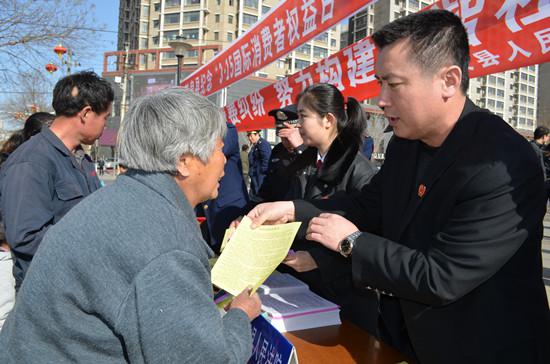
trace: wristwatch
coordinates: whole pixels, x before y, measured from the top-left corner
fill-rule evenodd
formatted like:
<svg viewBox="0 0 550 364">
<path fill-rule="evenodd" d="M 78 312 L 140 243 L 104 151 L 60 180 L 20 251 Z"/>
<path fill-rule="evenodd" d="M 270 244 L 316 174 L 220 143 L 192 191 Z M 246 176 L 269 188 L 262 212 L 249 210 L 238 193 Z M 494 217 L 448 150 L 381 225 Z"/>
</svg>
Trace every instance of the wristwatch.
<svg viewBox="0 0 550 364">
<path fill-rule="evenodd" d="M 349 235 L 341 241 L 340 242 L 338 246 L 338 250 L 340 254 L 347 258 L 351 255 L 353 248 L 355 244 L 355 240 L 361 235 L 361 231 L 356 231 Z"/>
</svg>

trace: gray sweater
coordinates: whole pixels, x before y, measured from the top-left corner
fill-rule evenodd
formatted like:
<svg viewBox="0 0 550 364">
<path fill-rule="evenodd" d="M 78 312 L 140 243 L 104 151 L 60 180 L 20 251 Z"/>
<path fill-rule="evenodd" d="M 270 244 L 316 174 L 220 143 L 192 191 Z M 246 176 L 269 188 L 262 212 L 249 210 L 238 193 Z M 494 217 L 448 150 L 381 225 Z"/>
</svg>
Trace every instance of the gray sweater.
<svg viewBox="0 0 550 364">
<path fill-rule="evenodd" d="M 61 363 L 65 362 L 106 363 L 130 362 L 137 363 L 242 363 L 247 361 L 251 353 L 251 333 L 248 318 L 242 310 L 232 309 L 222 318 L 213 302 L 208 258 L 213 254 L 202 239 L 191 207 L 171 176 L 166 174 L 148 174 L 129 171 L 127 175 L 119 177 L 115 183 L 91 195 L 74 208 L 57 224 L 48 231 L 37 253 L 17 298 L 16 305 L 0 334 L 0 363 Z"/>
</svg>

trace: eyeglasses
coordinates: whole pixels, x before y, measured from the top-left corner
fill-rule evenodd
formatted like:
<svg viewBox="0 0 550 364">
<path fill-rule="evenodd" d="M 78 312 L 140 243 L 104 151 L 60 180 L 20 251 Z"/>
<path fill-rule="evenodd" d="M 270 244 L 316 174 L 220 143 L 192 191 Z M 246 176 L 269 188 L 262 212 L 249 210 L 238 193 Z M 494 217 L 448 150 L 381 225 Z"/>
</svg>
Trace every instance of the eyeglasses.
<svg viewBox="0 0 550 364">
<path fill-rule="evenodd" d="M 247 136 L 253 135 L 257 135 L 259 133 L 255 132 L 250 132 L 246 134 L 248 135 Z"/>
</svg>

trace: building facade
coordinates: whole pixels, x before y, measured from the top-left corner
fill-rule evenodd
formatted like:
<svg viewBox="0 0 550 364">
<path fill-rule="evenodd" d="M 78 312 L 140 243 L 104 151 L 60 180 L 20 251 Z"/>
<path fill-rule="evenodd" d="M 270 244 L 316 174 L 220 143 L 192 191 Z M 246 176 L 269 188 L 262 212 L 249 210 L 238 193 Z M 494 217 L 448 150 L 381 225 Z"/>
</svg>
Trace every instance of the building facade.
<svg viewBox="0 0 550 364">
<path fill-rule="evenodd" d="M 530 137 L 537 124 L 538 67 L 536 65 L 471 79 L 468 95 L 476 105 L 486 108 L 500 116 L 522 134 Z M 376 30 L 396 19 L 416 12 L 434 2 L 433 0 L 380 0 L 349 19 L 348 40 L 349 44 L 370 35 Z M 368 100 L 368 104 L 375 105 L 377 100 Z"/>
<path fill-rule="evenodd" d="M 226 48 L 237 38 L 248 30 L 279 3 L 275 0 L 120 0 L 118 50 L 140 50 L 169 48 L 169 42 L 181 35 L 187 38 L 187 42 L 196 47 L 184 56 L 184 67 L 197 67 L 209 61 L 219 49 Z M 303 45 L 283 58 L 276 61 L 255 73 L 257 77 L 275 80 L 283 78 L 300 70 L 340 50 L 340 28 L 337 26 L 321 34 L 313 40 Z M 173 51 L 160 53 L 161 58 L 157 64 L 157 54 L 141 55 L 135 60 L 129 59 L 139 69 L 153 69 L 158 63 L 163 68 L 174 68 L 178 62 Z"/>
</svg>

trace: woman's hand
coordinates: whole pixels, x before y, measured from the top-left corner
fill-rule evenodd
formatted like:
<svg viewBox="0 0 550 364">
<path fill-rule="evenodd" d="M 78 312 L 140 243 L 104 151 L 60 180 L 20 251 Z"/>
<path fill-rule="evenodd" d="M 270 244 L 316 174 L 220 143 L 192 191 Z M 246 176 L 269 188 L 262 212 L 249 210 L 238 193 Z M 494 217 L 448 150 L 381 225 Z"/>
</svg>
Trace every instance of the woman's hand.
<svg viewBox="0 0 550 364">
<path fill-rule="evenodd" d="M 313 270 L 318 268 L 317 264 L 309 252 L 305 251 L 290 251 L 287 256 L 282 263 L 292 268 L 298 272 L 305 272 Z"/>
</svg>

